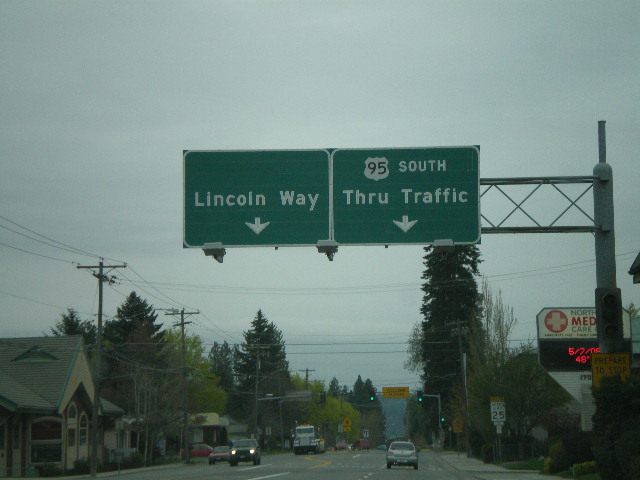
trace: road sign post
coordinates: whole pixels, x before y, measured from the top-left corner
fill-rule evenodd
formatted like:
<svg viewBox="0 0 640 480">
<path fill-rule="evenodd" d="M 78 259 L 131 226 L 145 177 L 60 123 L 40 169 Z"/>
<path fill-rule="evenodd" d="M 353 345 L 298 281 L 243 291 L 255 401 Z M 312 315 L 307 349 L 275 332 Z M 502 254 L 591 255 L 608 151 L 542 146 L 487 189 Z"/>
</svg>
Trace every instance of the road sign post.
<svg viewBox="0 0 640 480">
<path fill-rule="evenodd" d="M 440 241 L 458 244 L 475 244 L 480 238 L 479 178 L 479 151 L 477 147 L 443 147 L 439 148 L 360 149 L 339 149 L 333 152 L 332 172 L 333 226 L 334 238 L 338 244 L 367 245 L 412 244 L 431 244 Z"/>
</svg>

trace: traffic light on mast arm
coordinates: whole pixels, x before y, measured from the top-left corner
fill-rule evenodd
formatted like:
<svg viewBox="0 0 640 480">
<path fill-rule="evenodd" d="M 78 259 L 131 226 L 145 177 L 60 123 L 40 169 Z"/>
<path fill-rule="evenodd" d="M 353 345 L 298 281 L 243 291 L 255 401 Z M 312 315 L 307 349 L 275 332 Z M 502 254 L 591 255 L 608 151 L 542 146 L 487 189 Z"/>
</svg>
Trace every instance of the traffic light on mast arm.
<svg viewBox="0 0 640 480">
<path fill-rule="evenodd" d="M 597 337 L 603 353 L 615 353 L 621 351 L 623 340 L 623 334 L 622 311 L 621 292 L 619 288 L 605 288 L 601 287 L 595 289 L 596 303 Z"/>
<path fill-rule="evenodd" d="M 417 400 L 420 403 L 422 403 L 424 399 L 423 391 L 422 390 L 418 390 L 416 394 Z"/>
</svg>

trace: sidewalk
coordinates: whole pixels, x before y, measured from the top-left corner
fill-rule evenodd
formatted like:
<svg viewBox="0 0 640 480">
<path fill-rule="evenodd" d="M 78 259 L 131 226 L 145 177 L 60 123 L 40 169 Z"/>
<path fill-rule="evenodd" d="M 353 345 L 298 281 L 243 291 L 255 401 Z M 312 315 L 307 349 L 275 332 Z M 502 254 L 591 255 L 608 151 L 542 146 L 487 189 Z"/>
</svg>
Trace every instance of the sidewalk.
<svg viewBox="0 0 640 480">
<path fill-rule="evenodd" d="M 486 464 L 479 460 L 474 458 L 468 458 L 465 453 L 460 453 L 444 451 L 434 452 L 438 459 L 459 471 L 462 471 L 474 476 L 477 480 L 559 480 L 559 477 L 544 475 L 534 471 L 524 470 L 509 470 L 499 466 L 491 464 Z"/>
</svg>

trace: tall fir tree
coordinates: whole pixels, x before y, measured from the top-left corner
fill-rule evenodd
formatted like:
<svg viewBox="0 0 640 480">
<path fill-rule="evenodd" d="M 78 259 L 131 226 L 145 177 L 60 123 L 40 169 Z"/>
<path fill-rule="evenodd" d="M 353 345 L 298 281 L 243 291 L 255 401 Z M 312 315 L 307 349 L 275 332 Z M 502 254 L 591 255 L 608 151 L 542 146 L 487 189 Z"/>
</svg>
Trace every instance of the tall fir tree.
<svg viewBox="0 0 640 480">
<path fill-rule="evenodd" d="M 103 338 L 107 346 L 106 363 L 108 367 L 108 376 L 103 381 L 104 386 L 103 391 L 105 396 L 130 412 L 134 410 L 134 400 L 131 393 L 134 389 L 134 385 L 141 376 L 150 377 L 154 375 L 163 376 L 161 369 L 168 367 L 167 359 L 163 350 L 166 344 L 165 335 L 162 324 L 157 322 L 157 316 L 153 306 L 132 291 L 117 311 L 115 318 L 105 322 Z"/>
<path fill-rule="evenodd" d="M 230 403 L 234 416 L 245 417 L 254 428 L 255 426 L 255 396 L 256 388 L 259 396 L 263 396 L 267 394 L 279 395 L 287 391 L 291 385 L 291 380 L 284 341 L 282 332 L 264 316 L 263 312 L 259 310 L 251 324 L 251 328 L 244 333 L 244 342 L 241 347 L 236 349 L 236 357 L 235 364 L 238 381 L 237 387 L 238 391 Z"/>
<path fill-rule="evenodd" d="M 233 348 L 225 341 L 222 344 L 215 341 L 210 350 L 208 358 L 211 365 L 211 372 L 215 374 L 219 379 L 219 386 L 226 391 L 232 391 L 235 386 L 235 381 L 234 377 L 235 369 L 235 356 Z"/>
<path fill-rule="evenodd" d="M 50 328 L 51 332 L 54 336 L 59 336 L 82 335 L 83 337 L 85 346 L 89 348 L 93 348 L 95 344 L 97 335 L 97 326 L 92 322 L 88 320 L 81 320 L 77 312 L 70 307 L 67 312 L 62 314 L 60 320 L 56 322 L 55 327 Z"/>
<path fill-rule="evenodd" d="M 451 396 L 454 385 L 461 381 L 461 359 L 460 350 L 468 352 L 470 333 L 479 329 L 482 301 L 482 297 L 478 290 L 476 278 L 479 274 L 480 252 L 476 246 L 456 246 L 452 252 L 439 252 L 429 246 L 424 249 L 423 296 L 421 311 L 424 319 L 422 323 L 422 346 L 421 351 L 422 375 L 425 391 L 431 394 L 441 394 L 444 403 Z"/>
</svg>

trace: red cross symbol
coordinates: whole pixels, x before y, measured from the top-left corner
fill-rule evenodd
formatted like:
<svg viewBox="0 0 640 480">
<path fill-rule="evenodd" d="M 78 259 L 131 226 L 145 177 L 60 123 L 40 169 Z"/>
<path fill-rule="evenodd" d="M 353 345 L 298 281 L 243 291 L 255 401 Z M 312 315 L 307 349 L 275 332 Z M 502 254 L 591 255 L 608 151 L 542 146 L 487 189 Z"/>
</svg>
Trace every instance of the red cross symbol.
<svg viewBox="0 0 640 480">
<path fill-rule="evenodd" d="M 567 327 L 569 322 L 567 316 L 561 311 L 557 310 L 553 310 L 545 315 L 544 323 L 548 330 L 554 333 L 560 333 L 564 331 Z"/>
</svg>

